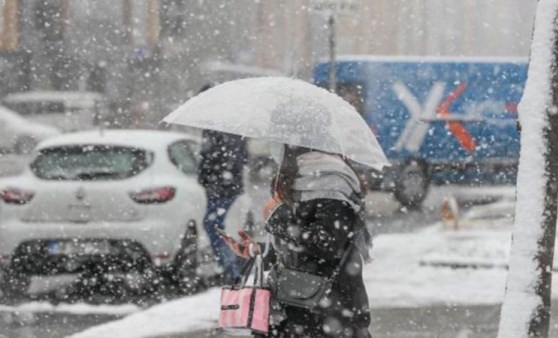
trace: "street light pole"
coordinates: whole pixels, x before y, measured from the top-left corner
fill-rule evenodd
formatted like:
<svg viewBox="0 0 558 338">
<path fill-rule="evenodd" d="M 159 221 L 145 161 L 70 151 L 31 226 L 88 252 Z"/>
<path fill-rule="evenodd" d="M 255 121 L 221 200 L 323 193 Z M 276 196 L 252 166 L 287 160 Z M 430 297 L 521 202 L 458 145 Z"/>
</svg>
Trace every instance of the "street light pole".
<svg viewBox="0 0 558 338">
<path fill-rule="evenodd" d="M 329 51 L 330 57 L 329 72 L 329 88 L 331 92 L 336 92 L 336 64 L 335 66 L 336 60 L 336 40 L 335 42 L 336 37 L 335 26 L 336 26 L 335 19 L 335 15 L 333 10 L 330 15 L 328 20 L 329 32 Z"/>
</svg>

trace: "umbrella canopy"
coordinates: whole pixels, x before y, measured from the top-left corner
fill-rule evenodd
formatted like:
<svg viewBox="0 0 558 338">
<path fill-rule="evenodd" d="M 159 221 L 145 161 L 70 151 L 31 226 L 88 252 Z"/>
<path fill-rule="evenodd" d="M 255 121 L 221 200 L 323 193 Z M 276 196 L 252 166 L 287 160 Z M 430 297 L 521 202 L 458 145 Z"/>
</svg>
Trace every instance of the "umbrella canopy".
<svg viewBox="0 0 558 338">
<path fill-rule="evenodd" d="M 340 154 L 352 160 L 379 170 L 389 164 L 380 146 L 371 130 L 354 107 L 340 97 L 314 85 L 300 80 L 282 77 L 263 77 L 237 80 L 224 83 L 201 93 L 172 112 L 163 120 L 167 123 L 185 125 L 205 129 L 210 129 L 275 142 L 310 148 L 332 153 Z"/>
</svg>

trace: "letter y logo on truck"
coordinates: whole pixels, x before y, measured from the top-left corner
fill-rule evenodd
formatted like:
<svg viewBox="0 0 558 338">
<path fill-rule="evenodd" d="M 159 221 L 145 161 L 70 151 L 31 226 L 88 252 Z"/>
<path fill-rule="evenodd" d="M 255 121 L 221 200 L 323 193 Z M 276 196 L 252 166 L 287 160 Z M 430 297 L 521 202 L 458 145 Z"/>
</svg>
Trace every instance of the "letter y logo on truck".
<svg viewBox="0 0 558 338">
<path fill-rule="evenodd" d="M 455 88 L 444 100 L 443 94 L 446 86 L 444 82 L 436 82 L 430 90 L 423 105 L 421 105 L 416 97 L 410 91 L 406 85 L 400 82 L 394 82 L 393 89 L 398 98 L 410 112 L 410 117 L 407 121 L 403 131 L 394 146 L 395 151 L 406 150 L 410 152 L 417 152 L 419 151 L 430 128 L 430 123 L 436 121 L 446 121 L 450 131 L 466 151 L 470 153 L 474 152 L 476 146 L 473 138 L 463 125 L 462 121 L 468 119 L 465 116 L 452 114 L 449 108 L 465 90 L 468 84 L 464 83 Z"/>
</svg>

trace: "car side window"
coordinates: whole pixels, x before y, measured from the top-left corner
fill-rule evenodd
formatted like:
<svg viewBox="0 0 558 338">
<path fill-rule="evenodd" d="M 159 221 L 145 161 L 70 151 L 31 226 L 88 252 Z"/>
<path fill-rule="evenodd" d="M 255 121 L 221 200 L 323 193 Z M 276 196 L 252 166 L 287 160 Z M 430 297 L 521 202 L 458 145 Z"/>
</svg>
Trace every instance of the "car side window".
<svg viewBox="0 0 558 338">
<path fill-rule="evenodd" d="M 179 141 L 170 145 L 168 149 L 169 157 L 171 161 L 178 169 L 187 174 L 192 174 L 197 172 L 197 162 L 195 156 L 195 149 L 192 149 L 190 142 L 184 141 Z"/>
</svg>

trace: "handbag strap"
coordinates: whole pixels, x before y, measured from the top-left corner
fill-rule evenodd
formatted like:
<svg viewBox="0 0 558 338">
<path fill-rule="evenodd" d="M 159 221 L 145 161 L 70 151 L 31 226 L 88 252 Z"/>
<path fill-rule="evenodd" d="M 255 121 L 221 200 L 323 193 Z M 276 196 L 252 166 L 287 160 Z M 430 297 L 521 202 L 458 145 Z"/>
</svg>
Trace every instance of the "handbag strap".
<svg viewBox="0 0 558 338">
<path fill-rule="evenodd" d="M 263 274 L 263 258 L 261 254 L 257 254 L 259 255 L 256 255 L 255 269 L 254 278 L 254 284 L 253 284 L 256 288 L 256 286 L 263 287 L 263 279 L 264 281 Z"/>
<path fill-rule="evenodd" d="M 330 282 L 334 282 L 340 273 L 341 269 L 344 267 L 350 256 L 354 247 L 355 247 L 354 242 L 355 241 L 351 241 L 344 253 L 339 263 L 333 272 L 331 276 L 327 278 Z"/>
<path fill-rule="evenodd" d="M 261 254 L 257 254 L 254 258 L 250 259 L 248 264 L 248 268 L 245 267 L 241 275 L 244 278 L 239 287 L 243 288 L 246 286 L 248 279 L 252 272 L 254 273 L 253 285 L 254 287 L 258 286 L 263 287 L 263 260 Z"/>
<path fill-rule="evenodd" d="M 370 236 L 366 227 L 364 211 L 364 208 L 361 208 L 357 215 L 356 225 L 359 229 L 355 231 L 353 235 L 350 239 L 350 242 L 345 251 L 339 264 L 329 278 L 329 280 L 333 282 L 337 277 L 344 266 L 348 260 L 352 252 L 357 246 L 355 242 L 360 233 L 364 231 L 364 236 Z M 371 240 L 369 237 L 365 240 Z M 360 193 L 356 196 L 359 197 Z"/>
<path fill-rule="evenodd" d="M 341 259 L 340 262 L 332 274 L 328 279 L 331 282 L 335 281 L 335 280 L 340 273 L 341 269 L 344 267 L 351 255 L 354 248 L 356 248 L 355 241 L 360 231 L 367 231 L 364 225 L 362 225 L 360 229 L 356 232 L 354 234 L 351 238 L 350 242 Z"/>
<path fill-rule="evenodd" d="M 237 276 L 232 284 L 233 288 L 235 286 L 242 286 L 246 285 L 248 277 L 255 263 L 255 258 L 249 258 L 243 265 L 241 271 L 238 277 Z"/>
</svg>

